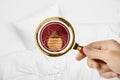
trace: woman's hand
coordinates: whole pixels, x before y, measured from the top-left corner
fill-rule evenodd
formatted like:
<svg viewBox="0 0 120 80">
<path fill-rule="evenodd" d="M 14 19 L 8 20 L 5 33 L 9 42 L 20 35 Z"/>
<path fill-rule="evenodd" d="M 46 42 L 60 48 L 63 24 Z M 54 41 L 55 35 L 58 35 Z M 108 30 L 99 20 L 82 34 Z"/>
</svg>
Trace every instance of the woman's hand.
<svg viewBox="0 0 120 80">
<path fill-rule="evenodd" d="M 91 43 L 84 47 L 83 50 L 86 55 L 88 58 L 88 66 L 92 68 L 96 68 L 99 72 L 100 75 L 105 78 L 109 78 L 118 77 L 119 79 L 120 75 L 120 44 L 114 40 L 106 40 L 104 41 L 100 41 Z M 80 60 L 84 58 L 85 56 L 79 53 L 76 58 L 78 60 Z"/>
</svg>

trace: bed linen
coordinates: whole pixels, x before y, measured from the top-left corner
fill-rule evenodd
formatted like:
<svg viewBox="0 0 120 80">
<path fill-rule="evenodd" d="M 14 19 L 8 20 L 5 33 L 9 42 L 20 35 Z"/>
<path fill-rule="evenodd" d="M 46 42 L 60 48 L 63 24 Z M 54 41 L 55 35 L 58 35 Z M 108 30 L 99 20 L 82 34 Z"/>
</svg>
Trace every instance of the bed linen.
<svg viewBox="0 0 120 80">
<path fill-rule="evenodd" d="M 34 43 L 34 32 L 36 28 L 36 27 L 40 22 L 43 19 L 49 17 L 55 16 L 59 16 L 64 18 L 68 20 L 72 25 L 75 31 L 76 37 L 76 42 L 77 42 L 82 45 L 85 45 L 91 42 L 101 40 L 110 39 L 114 39 L 118 41 L 119 43 L 120 39 L 120 28 L 119 19 L 118 15 L 119 11 L 117 13 L 118 7 L 118 5 L 113 8 L 115 11 L 110 14 L 106 17 L 103 14 L 101 19 L 98 15 L 94 16 L 92 13 L 87 15 L 87 16 L 82 13 L 79 15 L 85 15 L 81 17 L 77 17 L 80 12 L 79 12 L 75 14 L 75 9 L 78 5 L 76 1 L 75 4 L 73 8 L 72 9 L 71 4 L 75 1 L 68 1 L 71 3 L 67 5 L 64 4 L 68 2 L 67 0 L 63 1 L 63 0 L 58 1 L 54 1 L 54 0 L 50 3 L 48 2 L 50 1 L 46 2 L 51 5 L 48 6 L 43 0 L 43 6 L 41 2 L 42 8 L 39 8 L 38 3 L 39 1 L 36 0 L 34 4 L 34 5 L 38 8 L 32 7 L 34 8 L 30 7 L 32 3 L 31 1 L 28 5 L 31 9 L 30 8 L 27 12 L 22 6 L 23 12 L 20 16 L 16 17 L 13 17 L 13 19 L 9 18 L 7 21 L 11 23 L 12 27 L 16 31 L 17 37 L 19 37 L 18 40 L 15 38 L 21 45 L 22 43 L 21 49 L 19 46 L 19 50 L 15 49 L 16 46 L 12 45 L 14 46 L 14 51 L 9 51 L 8 49 L 7 55 L 3 55 L 0 59 L 0 80 L 107 80 L 102 78 L 101 78 L 96 70 L 90 69 L 87 65 L 87 58 L 79 62 L 75 61 L 75 57 L 78 52 L 73 50 L 70 50 L 66 55 L 56 58 L 54 58 L 48 57 L 42 54 L 36 47 Z M 110 0 L 110 4 L 106 4 L 111 7 L 112 1 L 112 0 Z M 114 2 L 113 0 L 113 5 L 116 4 L 117 0 L 115 0 Z M 102 1 L 101 0 L 99 7 L 99 9 L 102 3 Z M 106 6 L 105 10 L 100 9 L 101 11 L 105 11 L 107 8 Z M 96 0 L 91 0 L 91 5 L 94 1 Z M 111 11 L 109 7 L 108 8 L 108 14 L 110 10 Z M 70 10 L 74 10 L 74 12 L 70 12 Z M 94 11 L 93 7 L 90 8 Z M 25 3 L 23 0 L 24 4 L 28 2 L 26 1 Z M 108 0 L 103 4 L 107 3 Z M 118 80 L 116 79 L 110 79 L 113 80 Z M 84 0 L 83 3 L 85 3 Z M 37 5 L 35 5 L 36 2 Z M 12 32 L 14 31 L 9 31 Z"/>
</svg>

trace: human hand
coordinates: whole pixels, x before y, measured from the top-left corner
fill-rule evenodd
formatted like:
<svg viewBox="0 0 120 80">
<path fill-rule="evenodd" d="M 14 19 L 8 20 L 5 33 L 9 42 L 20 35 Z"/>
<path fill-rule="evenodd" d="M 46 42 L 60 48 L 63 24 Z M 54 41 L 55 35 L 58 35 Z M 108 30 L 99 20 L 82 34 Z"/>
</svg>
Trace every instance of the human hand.
<svg viewBox="0 0 120 80">
<path fill-rule="evenodd" d="M 99 72 L 102 77 L 107 78 L 119 77 L 118 78 L 120 77 L 120 44 L 114 40 L 106 40 L 104 41 L 100 41 L 91 43 L 84 47 L 83 50 L 86 55 L 88 58 L 88 66 L 94 68 L 96 68 Z M 79 53 L 76 58 L 78 60 L 80 60 L 84 58 L 86 56 L 84 55 Z"/>
</svg>

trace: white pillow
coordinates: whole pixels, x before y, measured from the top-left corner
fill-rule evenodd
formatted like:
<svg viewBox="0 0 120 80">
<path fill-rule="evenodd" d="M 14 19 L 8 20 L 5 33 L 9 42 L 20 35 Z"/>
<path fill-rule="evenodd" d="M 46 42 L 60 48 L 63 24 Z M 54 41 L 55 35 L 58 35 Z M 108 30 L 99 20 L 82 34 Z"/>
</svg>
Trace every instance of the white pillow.
<svg viewBox="0 0 120 80">
<path fill-rule="evenodd" d="M 59 14 L 59 10 L 57 2 L 56 4 L 55 4 L 52 6 L 51 7 L 36 11 L 38 12 L 29 17 L 21 21 L 20 20 L 16 21 L 13 23 L 17 29 L 24 43 L 28 49 L 32 49 L 35 48 L 34 38 L 34 34 L 37 27 L 40 23 L 40 22 L 46 18 L 56 16 L 61 16 Z"/>
<path fill-rule="evenodd" d="M 65 17 L 65 18 L 69 19 L 74 20 L 74 22 L 90 23 L 97 23 L 112 22 L 120 22 L 120 0 L 59 0 L 60 4 L 60 8 L 62 12 L 62 13 Z"/>
<path fill-rule="evenodd" d="M 4 21 L 2 20 L 4 20 L 8 22 L 15 21 L 24 17 L 25 19 L 25 17 L 30 15 L 37 11 L 39 8 L 40 10 L 40 11 L 45 9 L 45 8 L 49 7 L 55 3 L 57 1 L 55 0 L 3 0 L 5 1 L 0 0 L 0 13 L 1 11 L 0 16 L 0 20 Z"/>
<path fill-rule="evenodd" d="M 102 40 L 113 39 L 119 42 L 120 42 L 120 24 L 118 23 L 74 23 L 74 25 L 73 25 L 76 35 L 76 42 L 77 42 L 82 45 L 85 45 L 90 43 L 91 42 Z"/>
<path fill-rule="evenodd" d="M 86 23 L 83 19 L 83 21 L 79 20 L 82 18 L 77 17 L 75 20 L 75 14 L 73 18 L 73 12 L 69 13 L 69 15 L 67 15 L 67 12 L 65 11 L 63 10 L 67 10 L 64 5 L 64 3 L 62 8 L 62 4 L 60 4 L 61 6 L 62 16 L 64 16 L 72 25 L 75 30 L 76 38 L 76 42 L 77 42 L 83 45 L 87 44 L 94 41 L 99 40 L 106 39 L 107 36 L 106 36 L 109 30 L 109 26 L 111 25 L 111 21 L 109 22 L 108 20 L 107 24 L 105 21 L 104 23 L 100 21 L 101 22 L 97 23 L 96 22 L 96 21 L 88 22 L 87 20 Z M 40 22 L 44 19 L 48 17 L 55 16 L 60 16 L 61 14 L 60 15 L 58 4 L 56 4 L 50 7 L 51 8 L 46 9 L 43 11 L 39 11 L 35 14 L 21 21 L 17 20 L 19 21 L 14 22 L 14 24 L 16 27 L 24 43 L 28 49 L 32 49 L 35 48 L 34 37 L 34 33 L 36 28 Z M 95 15 L 93 18 L 93 20 L 95 16 L 96 17 Z M 111 4 L 110 2 L 109 6 Z M 116 3 L 115 1 L 114 4 Z M 69 16 L 72 15 L 71 17 Z M 66 12 L 66 14 L 63 13 L 65 13 Z M 98 22 L 100 20 L 97 21 Z M 65 9 L 62 9 L 63 8 Z M 108 11 L 109 13 L 109 10 Z"/>
<path fill-rule="evenodd" d="M 107 37 L 109 39 L 113 39 L 119 42 L 120 44 L 120 23 L 116 23 L 118 24 L 114 23 L 110 25 L 110 29 L 108 34 Z"/>
<path fill-rule="evenodd" d="M 6 25 L 8 24 L 4 25 L 0 24 L 0 56 L 4 55 L 11 52 L 16 51 L 24 50 L 25 48 L 25 47 L 21 40 L 18 36 L 18 35 L 13 27 L 12 25 L 11 27 L 11 24 Z"/>
</svg>

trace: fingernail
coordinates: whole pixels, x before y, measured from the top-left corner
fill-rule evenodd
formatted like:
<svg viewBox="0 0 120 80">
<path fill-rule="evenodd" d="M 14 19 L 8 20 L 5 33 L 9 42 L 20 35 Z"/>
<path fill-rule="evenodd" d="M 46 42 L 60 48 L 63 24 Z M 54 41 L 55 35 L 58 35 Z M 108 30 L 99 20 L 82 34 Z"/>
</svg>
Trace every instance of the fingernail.
<svg viewBox="0 0 120 80">
<path fill-rule="evenodd" d="M 86 46 L 84 47 L 88 50 L 92 49 L 90 47 Z"/>
<path fill-rule="evenodd" d="M 78 61 L 84 58 L 84 56 L 83 55 L 79 55 L 82 53 L 78 53 L 77 57 L 76 55 L 76 60 Z"/>
<path fill-rule="evenodd" d="M 85 46 L 83 49 L 83 50 L 85 53 L 85 54 L 91 49 L 89 47 Z"/>
</svg>

